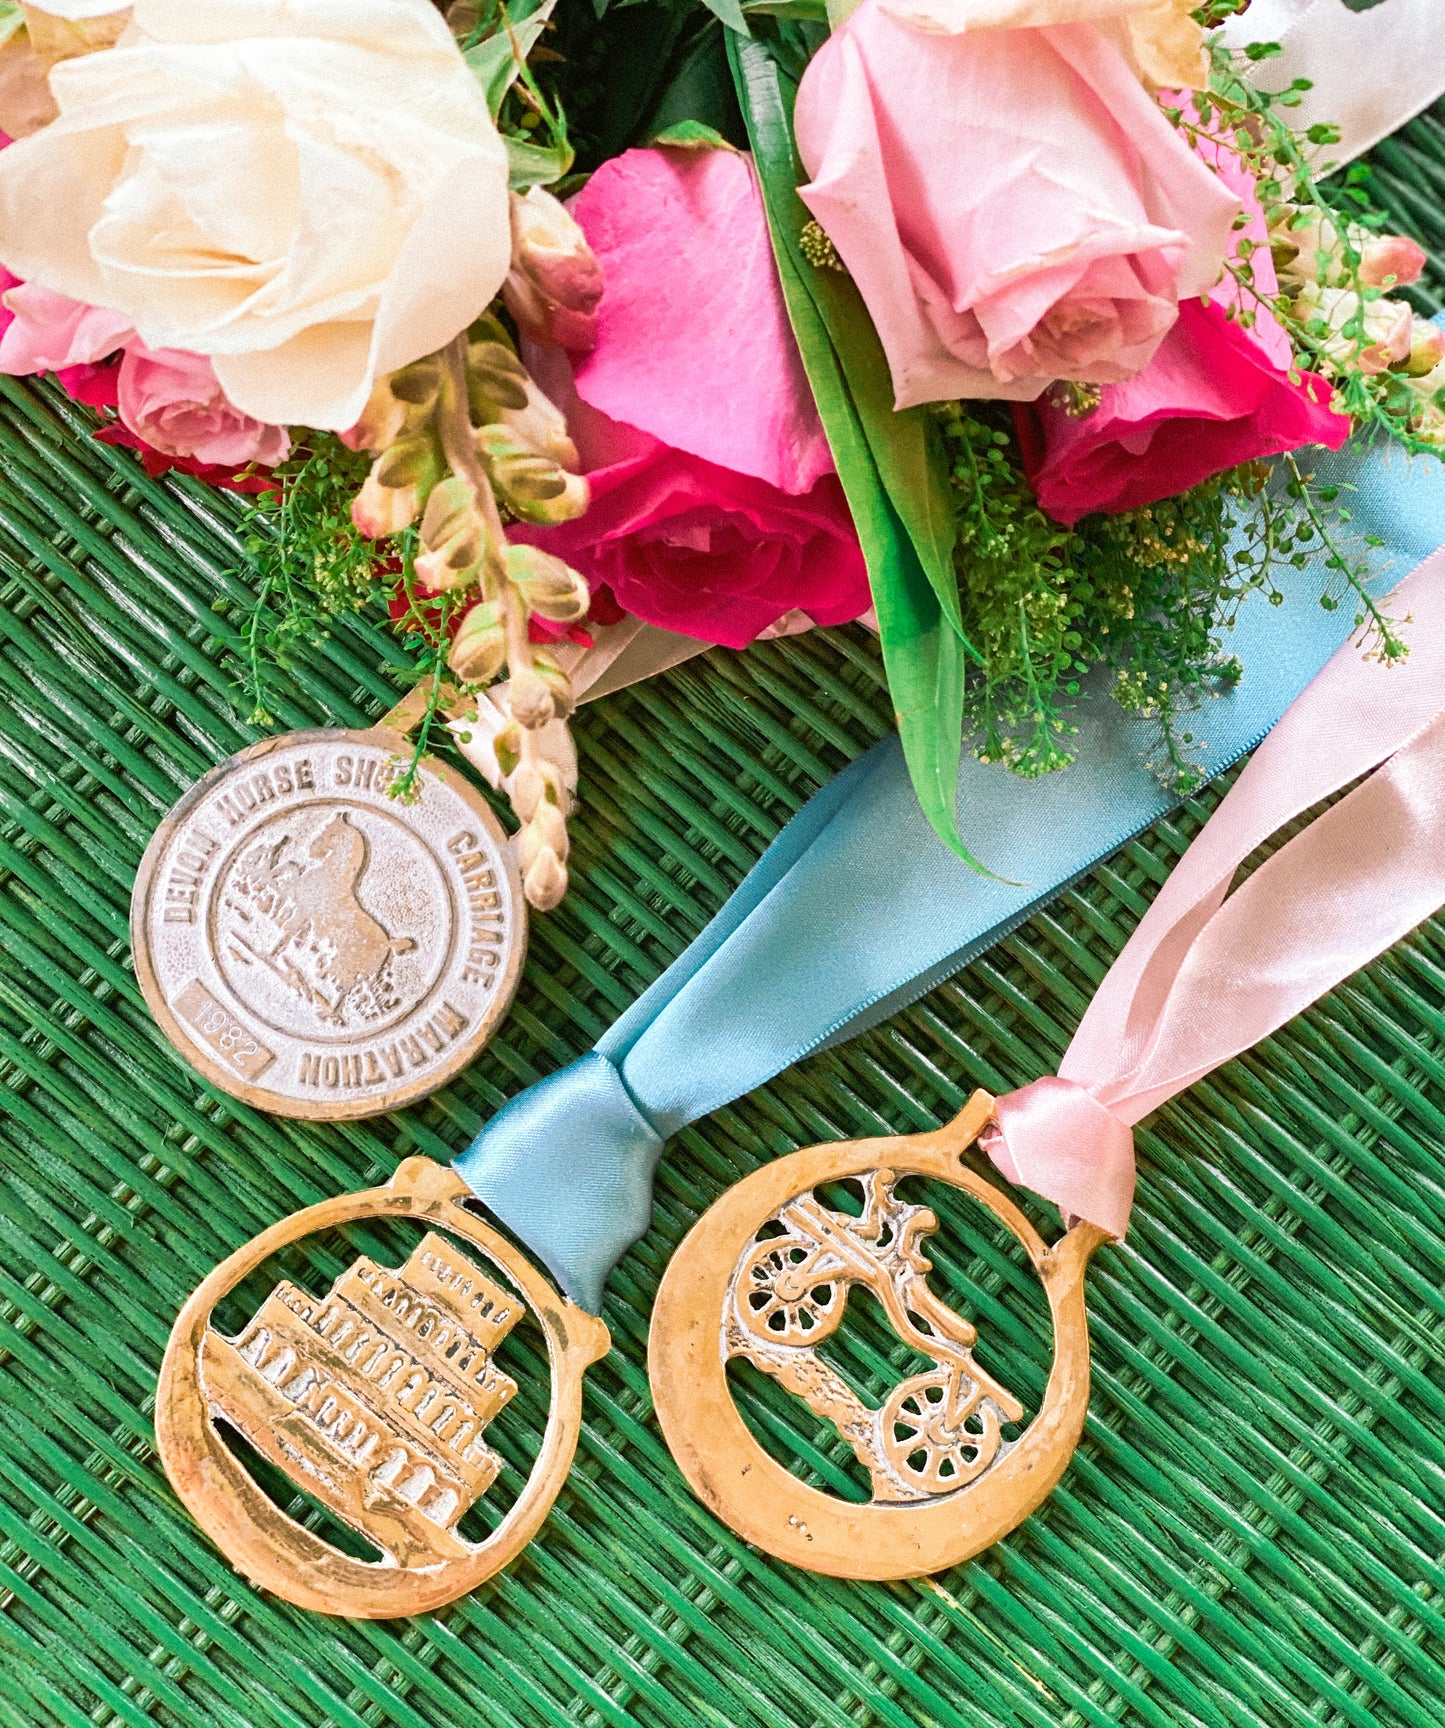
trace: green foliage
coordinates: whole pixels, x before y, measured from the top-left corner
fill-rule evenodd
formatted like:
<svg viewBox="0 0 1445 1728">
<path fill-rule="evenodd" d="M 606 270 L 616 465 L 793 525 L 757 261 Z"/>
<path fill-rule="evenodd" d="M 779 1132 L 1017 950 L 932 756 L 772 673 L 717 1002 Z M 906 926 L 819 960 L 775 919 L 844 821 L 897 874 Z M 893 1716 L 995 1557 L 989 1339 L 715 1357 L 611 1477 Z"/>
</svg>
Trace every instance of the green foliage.
<svg viewBox="0 0 1445 1728">
<path fill-rule="evenodd" d="M 964 708 L 964 670 L 971 648 L 963 627 L 952 555 L 955 526 L 943 448 L 932 416 L 922 409 L 895 411 L 889 370 L 876 331 L 855 285 L 845 272 L 816 266 L 817 248 L 808 242 L 809 214 L 795 193 L 801 170 L 791 129 L 797 71 L 816 42 L 810 26 L 773 26 L 766 38 L 759 38 L 729 41 L 740 104 L 746 117 L 790 318 L 865 555 L 901 742 L 921 807 L 939 837 L 967 863 L 976 864 L 959 831 L 956 803 Z"/>
<path fill-rule="evenodd" d="M 534 52 L 531 62 L 540 84 L 564 103 L 580 169 L 584 172 L 680 123 L 690 121 L 708 126 L 739 148 L 747 144 L 724 43 L 728 32 L 698 0 L 641 0 L 595 8 L 588 0 L 571 0 L 555 12 L 540 55 Z"/>
<path fill-rule="evenodd" d="M 254 725 L 274 724 L 268 701 L 268 679 L 275 668 L 289 668 L 325 643 L 337 618 L 368 609 L 385 619 L 397 591 L 405 602 L 392 623 L 408 658 L 389 669 L 399 681 L 428 682 L 428 705 L 413 735 L 413 754 L 405 770 L 391 784 L 391 793 L 406 802 L 414 795 L 419 764 L 430 744 L 447 684 L 446 660 L 455 616 L 474 596 L 419 596 L 412 573 L 416 531 L 405 530 L 383 552 L 354 529 L 350 506 L 366 477 L 372 458 L 350 450 L 331 434 L 311 434 L 275 472 L 276 486 L 248 503 L 242 537 L 250 565 L 241 574 L 254 595 L 242 628 L 245 650 L 239 673 Z"/>
<path fill-rule="evenodd" d="M 309 433 L 275 471 L 275 487 L 250 501 L 243 522 L 243 541 L 250 565 L 245 575 L 254 597 L 244 626 L 245 656 L 240 675 L 254 725 L 273 723 L 267 700 L 267 678 L 270 667 L 293 665 L 300 654 L 324 639 L 335 616 L 359 610 L 384 591 L 372 546 L 354 531 L 350 504 L 366 477 L 371 458 L 349 450 L 333 434 Z"/>
<path fill-rule="evenodd" d="M 984 404 L 949 404 L 937 411 L 950 463 L 959 527 L 956 551 L 963 628 L 982 662 L 968 673 L 965 717 L 977 753 L 1031 777 L 1063 767 L 1072 760 L 1069 708 L 1086 674 L 1097 666 L 1111 670 L 1116 701 L 1160 726 L 1156 766 L 1168 784 L 1183 793 L 1198 784 L 1186 716 L 1202 699 L 1238 680 L 1240 668 L 1222 646 L 1241 601 L 1257 591 L 1280 603 L 1273 572 L 1322 555 L 1334 581 L 1320 603 L 1332 609 L 1352 590 L 1359 598 L 1358 621 L 1387 659 L 1404 652 L 1398 634 L 1365 589 L 1365 565 L 1340 547 L 1349 518 L 1334 490 L 1316 487 L 1291 459 L 1273 482 L 1269 466 L 1255 463 L 1219 475 L 1179 497 L 1120 514 L 1090 516 L 1069 530 L 1042 513 L 1025 476 L 1019 449 L 1003 412 Z"/>
<path fill-rule="evenodd" d="M 470 24 L 457 36 L 465 58 L 481 85 L 508 149 L 511 189 L 524 192 L 534 185 L 552 186 L 569 172 L 575 157 L 562 104 L 542 88 L 530 63 L 549 24 L 557 0 L 479 0 L 469 11 Z"/>
</svg>

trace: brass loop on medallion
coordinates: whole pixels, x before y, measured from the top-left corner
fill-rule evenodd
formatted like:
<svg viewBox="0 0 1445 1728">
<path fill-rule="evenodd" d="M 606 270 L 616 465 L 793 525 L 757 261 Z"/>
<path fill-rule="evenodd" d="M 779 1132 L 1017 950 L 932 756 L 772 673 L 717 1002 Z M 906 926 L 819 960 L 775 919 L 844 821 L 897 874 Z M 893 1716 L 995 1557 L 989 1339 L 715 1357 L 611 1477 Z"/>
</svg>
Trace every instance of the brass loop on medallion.
<svg viewBox="0 0 1445 1728">
<path fill-rule="evenodd" d="M 977 1091 L 956 1120 L 934 1133 L 819 1146 L 773 1161 L 726 1192 L 698 1221 L 666 1268 L 650 1326 L 649 1371 L 658 1419 L 675 1460 L 700 1499 L 736 1533 L 779 1559 L 817 1572 L 857 1579 L 890 1580 L 936 1573 L 967 1560 L 1017 1527 L 1056 1487 L 1082 1434 L 1089 1394 L 1089 1349 L 1083 1285 L 1088 1260 L 1108 1236 L 1082 1222 L 1049 1248 L 1010 1199 L 960 1161 L 992 1116 L 993 1099 Z M 970 1193 L 1021 1242 L 1046 1292 L 1054 1333 L 1054 1359 L 1040 1409 L 1019 1438 L 1006 1439 L 1003 1430 L 1024 1415 L 1018 1400 L 974 1359 L 975 1328 L 928 1287 L 921 1244 L 938 1222 L 929 1209 L 899 1201 L 894 1186 L 907 1176 L 932 1177 Z M 870 1474 L 872 1500 L 858 1505 L 802 1483 L 765 1451 L 743 1422 L 728 1383 L 728 1361 L 747 1360 L 836 1426 Z M 901 1382 L 875 1410 L 813 1349 L 839 1327 L 853 1284 L 873 1293 L 898 1336 L 936 1366 Z M 859 1179 L 865 1201 L 861 1217 L 831 1212 L 813 1192 L 819 1183 Z"/>
<path fill-rule="evenodd" d="M 323 1202 L 277 1223 L 219 1265 L 188 1299 L 171 1333 L 157 1387 L 156 1428 L 159 1451 L 171 1484 L 192 1515 L 237 1569 L 256 1585 L 308 1610 L 357 1618 L 390 1618 L 432 1611 L 472 1590 L 511 1561 L 538 1532 L 570 1470 L 580 1430 L 583 1374 L 611 1345 L 605 1324 L 561 1297 L 504 1237 L 464 1205 L 471 1192 L 456 1172 L 416 1156 L 403 1162 L 389 1185 Z M 493 1361 L 493 1348 L 528 1309 L 545 1336 L 551 1375 L 549 1415 L 542 1445 L 520 1496 L 485 1542 L 471 1543 L 457 1533 L 457 1521 L 502 1467 L 482 1431 L 517 1389 Z M 430 1228 L 402 1268 L 388 1268 L 362 1256 L 320 1297 L 282 1282 L 234 1340 L 209 1325 L 214 1307 L 272 1254 L 307 1236 L 360 1218 L 408 1218 Z M 222 1420 L 382 1554 L 380 1562 L 353 1559 L 283 1513 L 256 1483 L 217 1429 Z M 507 1285 L 492 1280 L 446 1237 L 464 1239 L 504 1274 Z"/>
</svg>

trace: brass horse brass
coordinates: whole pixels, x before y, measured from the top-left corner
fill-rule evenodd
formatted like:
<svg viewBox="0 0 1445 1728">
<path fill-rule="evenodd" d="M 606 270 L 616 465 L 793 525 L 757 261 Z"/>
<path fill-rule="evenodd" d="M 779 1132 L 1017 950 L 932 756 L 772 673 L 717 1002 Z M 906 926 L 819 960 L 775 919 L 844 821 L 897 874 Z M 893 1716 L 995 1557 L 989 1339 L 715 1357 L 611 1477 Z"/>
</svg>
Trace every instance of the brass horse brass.
<svg viewBox="0 0 1445 1728">
<path fill-rule="evenodd" d="M 504 1565 L 535 1535 L 570 1467 L 579 1428 L 582 1373 L 609 1348 L 604 1324 L 561 1298 L 502 1237 L 459 1203 L 471 1195 L 461 1178 L 421 1157 L 404 1162 L 390 1186 L 314 1206 L 267 1231 L 215 1270 L 184 1306 L 167 1348 L 157 1399 L 157 1441 L 172 1485 L 202 1526 L 247 1577 L 300 1606 L 354 1617 L 379 1618 L 423 1612 L 455 1599 Z M 485 1543 L 471 1544 L 455 1528 L 465 1511 L 494 1481 L 502 1464 L 483 1433 L 518 1389 L 495 1365 L 494 1350 L 530 1307 L 545 1334 L 552 1372 L 552 1404 L 542 1449 L 520 1498 Z M 277 1285 L 234 1339 L 208 1324 L 215 1303 L 279 1247 L 344 1221 L 391 1214 L 433 1225 L 402 1266 L 390 1269 L 363 1255 L 319 1298 L 287 1281 Z M 382 1553 L 379 1563 L 352 1559 L 282 1513 L 260 1490 L 220 1436 L 220 1420 Z M 467 1239 L 505 1274 L 512 1289 L 490 1278 L 447 1237 Z"/>
<path fill-rule="evenodd" d="M 701 1499 L 740 1535 L 783 1560 L 820 1572 L 852 1578 L 895 1579 L 939 1571 L 967 1559 L 1011 1530 L 1054 1489 L 1077 1443 L 1087 1409 L 1090 1368 L 1082 1273 L 1106 1233 L 1079 1223 L 1049 1249 L 1010 1200 L 962 1164 L 959 1157 L 989 1122 L 994 1101 L 979 1091 L 955 1122 L 932 1134 L 816 1147 L 770 1163 L 730 1190 L 699 1220 L 667 1268 L 654 1312 L 648 1362 L 658 1417 L 676 1461 Z M 897 1199 L 896 1183 L 908 1174 L 932 1176 L 971 1193 L 1022 1242 L 1047 1294 L 1055 1333 L 1055 1358 L 1041 1408 L 1019 1438 L 1006 1439 L 1004 1429 L 1025 1416 L 1018 1399 L 975 1360 L 976 1329 L 929 1288 L 922 1242 L 938 1225 L 930 1210 Z M 870 1474 L 872 1502 L 856 1505 L 804 1484 L 763 1450 L 739 1415 L 727 1383 L 727 1361 L 745 1358 L 834 1425 Z M 899 1382 L 877 1408 L 870 1408 L 816 1348 L 839 1328 L 853 1285 L 873 1293 L 898 1337 L 935 1366 Z M 818 1184 L 848 1178 L 861 1181 L 865 1204 L 859 1217 L 832 1211 L 813 1193 Z"/>
</svg>

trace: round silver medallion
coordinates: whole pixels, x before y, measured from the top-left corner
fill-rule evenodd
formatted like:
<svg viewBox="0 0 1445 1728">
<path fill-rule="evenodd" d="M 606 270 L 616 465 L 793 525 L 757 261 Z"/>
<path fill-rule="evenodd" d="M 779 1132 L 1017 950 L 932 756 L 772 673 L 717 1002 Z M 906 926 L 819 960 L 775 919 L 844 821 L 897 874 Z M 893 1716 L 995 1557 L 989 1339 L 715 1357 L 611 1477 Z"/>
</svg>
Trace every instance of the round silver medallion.
<svg viewBox="0 0 1445 1728">
<path fill-rule="evenodd" d="M 143 858 L 132 898 L 131 927 L 136 972 L 150 1007 L 172 1043 L 214 1084 L 260 1108 L 292 1117 L 353 1119 L 393 1109 L 423 1097 L 457 1073 L 487 1040 L 507 1009 L 521 969 L 526 939 L 526 909 L 511 845 L 480 793 L 443 764 L 426 757 L 411 803 L 388 795 L 408 748 L 396 733 L 377 731 L 304 730 L 259 743 L 217 767 L 187 793 L 157 830 Z"/>
</svg>

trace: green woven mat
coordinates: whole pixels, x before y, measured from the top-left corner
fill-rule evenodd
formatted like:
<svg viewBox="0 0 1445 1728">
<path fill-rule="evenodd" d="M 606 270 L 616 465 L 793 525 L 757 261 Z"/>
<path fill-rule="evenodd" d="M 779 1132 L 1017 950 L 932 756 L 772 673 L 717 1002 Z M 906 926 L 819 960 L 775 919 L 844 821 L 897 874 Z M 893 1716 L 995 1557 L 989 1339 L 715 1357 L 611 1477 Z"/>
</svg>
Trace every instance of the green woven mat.
<svg viewBox="0 0 1445 1728">
<path fill-rule="evenodd" d="M 180 1510 L 156 1464 L 150 1418 L 155 1372 L 178 1303 L 215 1261 L 285 1211 L 386 1176 L 402 1154 L 455 1151 L 504 1096 L 579 1052 L 693 936 L 804 797 L 889 725 L 876 653 L 862 632 L 840 631 L 705 659 L 583 712 L 575 887 L 561 912 L 541 921 L 513 1015 L 463 1080 L 422 1108 L 369 1123 L 323 1129 L 260 1117 L 209 1091 L 172 1056 L 145 1012 L 127 960 L 128 890 L 146 840 L 166 807 L 201 770 L 255 735 L 236 719 L 228 670 L 244 599 L 231 503 L 195 486 L 150 483 L 53 391 L 5 383 L 0 416 L 0 1218 L 0 1725 L 267 1728 L 526 1724 L 769 1725 L 1294 1725 L 1439 1728 L 1445 1701 L 1445 1181 L 1445 926 L 1431 925 L 1281 1035 L 1192 1090 L 1141 1132 L 1141 1198 L 1128 1248 L 1105 1253 L 1090 1276 L 1097 1376 L 1087 1437 L 1059 1492 L 1009 1540 L 937 1582 L 857 1587 L 782 1569 L 730 1536 L 688 1494 L 653 1423 L 643 1358 L 650 1301 L 667 1256 L 701 1208 L 759 1162 L 812 1140 L 933 1126 L 978 1085 L 1002 1089 L 1052 1067 L 1106 965 L 1217 796 L 1198 798 L 914 1010 L 677 1137 L 661 1170 L 655 1227 L 615 1277 L 606 1311 L 616 1348 L 590 1377 L 579 1463 L 542 1536 L 509 1572 L 439 1616 L 382 1626 L 311 1618 L 242 1584 Z M 979 1324 L 988 1361 L 1035 1406 L 1049 1358 L 1040 1305 L 1018 1257 L 944 1192 L 937 1273 Z M 285 684 L 280 722 L 355 724 L 390 705 L 389 640 L 355 623 Z M 845 1448 L 766 1382 L 739 1380 L 739 1395 L 758 1436 L 814 1479 L 858 1496 Z M 1426 118 L 1385 148 L 1386 195 L 1441 259 L 1441 121 Z M 877 1392 L 912 1366 L 868 1316 L 846 1345 L 848 1370 Z M 529 1395 L 491 1429 L 517 1475 L 535 1447 L 542 1405 Z"/>
</svg>

